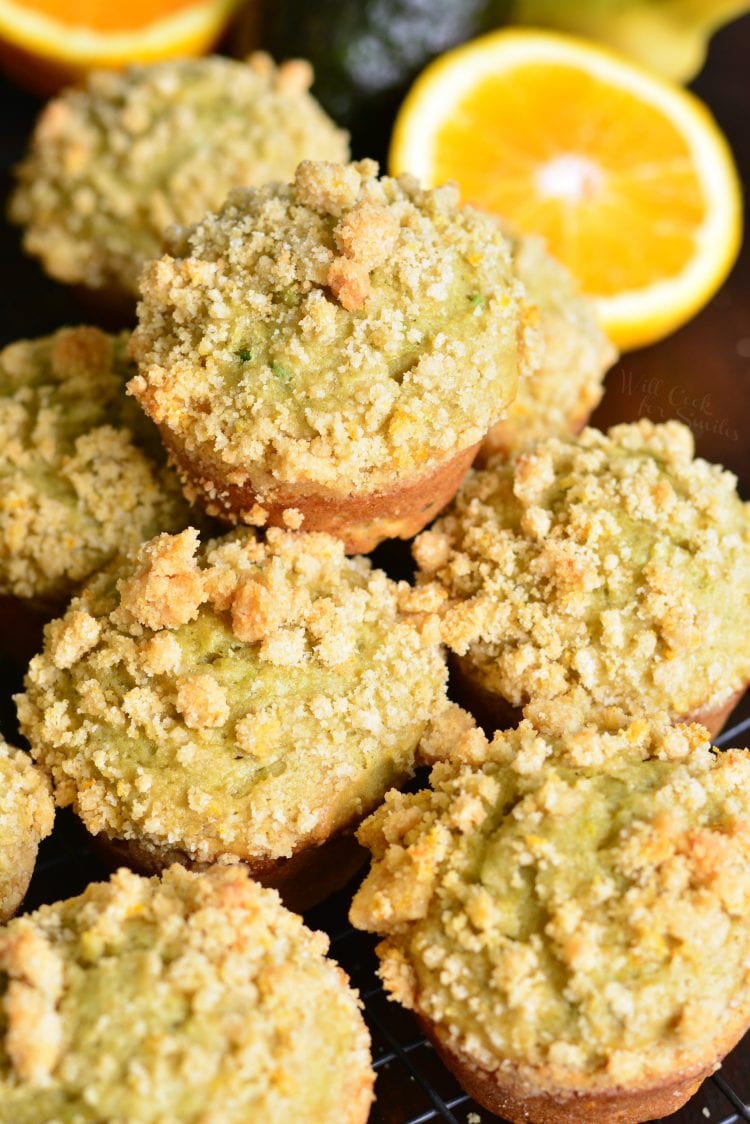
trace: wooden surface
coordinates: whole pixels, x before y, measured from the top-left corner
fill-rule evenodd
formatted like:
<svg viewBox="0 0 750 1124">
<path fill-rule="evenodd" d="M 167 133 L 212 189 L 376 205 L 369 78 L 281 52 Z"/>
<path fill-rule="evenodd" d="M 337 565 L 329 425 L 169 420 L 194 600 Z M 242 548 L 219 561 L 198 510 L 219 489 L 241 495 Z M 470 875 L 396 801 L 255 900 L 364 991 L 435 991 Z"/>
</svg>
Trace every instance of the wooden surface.
<svg viewBox="0 0 750 1124">
<path fill-rule="evenodd" d="M 731 468 L 739 477 L 744 495 L 750 495 L 750 253 L 747 242 L 728 283 L 705 310 L 677 334 L 659 344 L 624 357 L 609 375 L 607 393 L 595 419 L 602 426 L 647 415 L 655 419 L 679 417 L 694 429 L 700 453 Z M 84 318 L 71 293 L 46 279 L 36 264 L 20 255 L 17 232 L 0 222 L 0 344 L 24 335 L 32 336 Z M 712 45 L 707 66 L 693 87 L 707 101 L 731 142 L 745 185 L 750 182 L 750 16 L 721 31 Z M 368 1000 L 377 1059 L 388 1059 L 378 1066 L 378 1102 L 373 1112 L 372 1124 L 400 1124 L 413 1119 L 442 1119 L 425 1115 L 435 1103 L 390 1049 L 388 1035 L 405 1045 L 418 1038 L 411 1018 L 376 994 Z M 70 818 L 62 816 L 53 839 L 43 847 L 44 862 L 33 886 L 30 905 L 78 892 L 90 878 L 104 876 Z M 7 195 L 10 165 L 19 158 L 39 103 L 0 80 L 0 194 Z M 364 936 L 345 932 L 346 899 L 341 897 L 312 916 L 311 921 L 341 936 L 332 949 L 365 992 L 374 988 L 372 942 Z M 715 1083 L 708 1081 L 687 1108 L 670 1118 L 676 1124 L 712 1124 L 740 1117 L 733 1116 L 730 1102 Z M 428 1047 L 421 1045 L 408 1054 L 424 1078 L 449 1102 L 459 1091 Z M 744 1040 L 721 1071 L 746 1102 L 750 1102 L 750 1041 Z M 14 733 L 9 694 L 18 687 L 18 673 L 8 664 L 0 664 L 0 708 L 5 733 Z M 407 563 L 404 551 L 381 547 L 376 558 L 393 572 L 402 572 Z M 454 1119 L 463 1122 L 475 1107 L 465 1100 L 453 1107 Z M 735 713 L 734 721 L 750 713 L 747 700 Z M 736 738 L 736 744 L 750 744 L 746 734 Z M 489 1124 L 489 1114 L 481 1112 L 482 1122 Z"/>
<path fill-rule="evenodd" d="M 746 237 L 741 255 L 727 282 L 707 307 L 681 330 L 660 343 L 625 356 L 608 376 L 607 393 L 594 419 L 601 426 L 646 415 L 658 420 L 679 417 L 695 431 L 700 454 L 723 463 L 740 476 L 745 495 L 750 497 L 750 243 Z M 750 183 L 750 15 L 722 30 L 713 42 L 706 67 L 692 87 L 708 103 L 731 144 L 746 192 Z"/>
</svg>

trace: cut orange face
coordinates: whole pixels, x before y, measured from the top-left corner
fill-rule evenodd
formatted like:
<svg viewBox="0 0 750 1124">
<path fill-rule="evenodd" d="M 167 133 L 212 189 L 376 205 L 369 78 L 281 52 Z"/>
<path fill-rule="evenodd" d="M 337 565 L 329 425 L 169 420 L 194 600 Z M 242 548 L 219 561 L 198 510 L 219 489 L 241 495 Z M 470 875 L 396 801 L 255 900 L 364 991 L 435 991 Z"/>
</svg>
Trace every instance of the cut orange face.
<svg viewBox="0 0 750 1124">
<path fill-rule="evenodd" d="M 718 288 L 736 257 L 741 235 L 741 202 L 737 176 L 725 139 L 705 107 L 691 95 L 613 53 L 565 36 L 525 31 L 505 31 L 489 35 L 450 52 L 427 68 L 407 97 L 396 123 L 390 158 L 392 173 L 411 171 L 430 187 L 450 179 L 457 181 L 465 201 L 507 217 L 523 232 L 545 236 L 551 252 L 571 269 L 585 293 L 595 300 L 603 325 L 620 349 L 638 346 L 662 337 L 694 314 Z"/>
<path fill-rule="evenodd" d="M 145 62 L 204 53 L 218 39 L 233 12 L 243 0 L 133 0 L 120 4 L 105 0 L 76 0 L 75 4 L 60 0 L 0 0 L 0 61 L 5 69 L 22 84 L 40 93 L 48 93 L 98 67 L 120 67 L 133 62 Z"/>
</svg>

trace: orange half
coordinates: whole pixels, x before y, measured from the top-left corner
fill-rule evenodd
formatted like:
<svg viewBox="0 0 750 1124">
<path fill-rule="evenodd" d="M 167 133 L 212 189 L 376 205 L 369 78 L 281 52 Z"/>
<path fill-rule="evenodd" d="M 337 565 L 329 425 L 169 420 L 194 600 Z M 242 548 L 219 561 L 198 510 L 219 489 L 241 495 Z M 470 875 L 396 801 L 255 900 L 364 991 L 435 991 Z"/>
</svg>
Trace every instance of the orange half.
<svg viewBox="0 0 750 1124">
<path fill-rule="evenodd" d="M 118 68 L 133 62 L 145 62 L 204 53 L 216 42 L 241 0 L 132 0 L 119 4 L 104 0 L 0 0 L 0 60 L 7 71 L 21 84 L 41 93 L 51 93 L 67 82 L 75 81 L 93 69 L 105 67 Z"/>
<path fill-rule="evenodd" d="M 705 106 L 693 96 L 611 52 L 563 35 L 521 31 L 493 33 L 446 54 L 425 70 L 406 99 L 397 120 L 389 161 L 394 174 L 411 171 L 430 186 L 455 179 L 465 201 L 508 218 L 523 232 L 543 234 L 551 252 L 567 265 L 596 305 L 603 325 L 620 348 L 634 347 L 659 338 L 689 318 L 717 290 L 737 255 L 741 236 L 741 200 L 738 179 L 727 144 Z"/>
</svg>

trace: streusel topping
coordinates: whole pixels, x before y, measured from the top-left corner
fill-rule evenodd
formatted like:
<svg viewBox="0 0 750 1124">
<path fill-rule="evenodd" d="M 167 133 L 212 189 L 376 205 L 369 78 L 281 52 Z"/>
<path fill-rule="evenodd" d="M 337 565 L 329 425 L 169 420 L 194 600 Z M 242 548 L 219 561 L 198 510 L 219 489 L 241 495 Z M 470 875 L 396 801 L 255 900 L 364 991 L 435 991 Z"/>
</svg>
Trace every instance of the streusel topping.
<svg viewBox="0 0 750 1124">
<path fill-rule="evenodd" d="M 434 614 L 399 612 L 397 586 L 362 558 L 345 558 L 342 543 L 328 536 L 271 529 L 263 542 L 250 530 L 238 531 L 199 548 L 197 531 L 158 536 L 117 569 L 94 578 L 62 619 L 48 625 L 44 652 L 33 660 L 18 704 L 21 723 L 36 758 L 52 773 L 58 804 L 72 804 L 90 831 L 182 849 L 199 861 L 222 857 L 285 856 L 354 822 L 378 803 L 387 788 L 412 773 L 416 744 L 437 702 L 444 697 L 446 673 Z"/>
<path fill-rule="evenodd" d="M 359 839 L 373 851 L 374 866 L 353 901 L 352 923 L 386 937 L 378 947 L 382 976 L 392 996 L 438 1025 L 450 1044 L 489 1071 L 512 1064 L 531 1088 L 605 1088 L 654 1081 L 713 1059 L 717 1043 L 750 1019 L 750 752 L 712 753 L 704 728 L 638 720 L 620 731 L 602 732 L 590 727 L 563 739 L 545 737 L 526 720 L 517 729 L 498 733 L 490 743 L 459 708 L 450 708 L 425 739 L 426 757 L 437 762 L 431 774 L 432 789 L 408 795 L 393 792 L 359 830 Z"/>
<path fill-rule="evenodd" d="M 133 350 L 141 372 L 129 386 L 150 416 L 169 431 L 171 443 L 189 460 L 239 486 L 250 480 L 258 494 L 274 484 L 311 482 L 342 490 L 374 491 L 402 476 L 427 471 L 448 456 L 478 442 L 514 396 L 518 374 L 528 368 L 537 335 L 530 325 L 536 315 L 512 273 L 507 243 L 495 219 L 458 205 L 457 189 L 422 190 L 412 177 L 378 179 L 373 161 L 344 165 L 308 161 L 299 165 L 293 184 L 234 191 L 218 213 L 170 238 L 170 253 L 145 269 Z"/>
<path fill-rule="evenodd" d="M 243 1123 L 249 1120 L 303 1120 L 316 1124 L 363 1122 L 373 1093 L 368 1036 L 356 997 L 340 968 L 326 957 L 328 938 L 305 927 L 300 918 L 283 908 L 275 891 L 260 888 L 241 868 L 214 867 L 199 876 L 175 865 L 160 879 L 146 879 L 121 869 L 106 883 L 89 885 L 81 896 L 45 907 L 0 929 L 0 1121 L 4 1124 L 37 1124 L 41 1121 L 115 1120 L 154 1124 L 168 1120 Z"/>
<path fill-rule="evenodd" d="M 511 242 L 514 271 L 539 309 L 540 344 L 537 369 L 519 383 L 516 397 L 509 407 L 506 418 L 496 425 L 485 440 L 482 451 L 487 456 L 497 452 L 512 452 L 553 435 L 570 433 L 579 430 L 602 397 L 604 374 L 616 358 L 615 350 L 597 323 L 592 303 L 583 296 L 569 271 L 548 253 L 540 238 L 515 236 L 505 230 Z"/>
<path fill-rule="evenodd" d="M 39 119 L 28 155 L 18 168 L 19 184 L 9 206 L 12 220 L 25 226 L 24 249 L 42 260 L 47 271 L 58 280 L 99 288 L 114 285 L 136 297 L 142 264 L 162 253 L 163 230 L 171 224 L 192 222 L 220 206 L 231 188 L 289 178 L 303 158 L 346 160 L 348 155 L 347 135 L 336 128 L 308 92 L 313 75 L 308 63 L 296 59 L 275 67 L 268 55 L 257 53 L 245 63 L 221 57 L 184 59 L 91 74 L 85 87 L 69 89 L 49 103 Z"/>
<path fill-rule="evenodd" d="M 695 457 L 691 432 L 677 421 L 660 425 L 644 420 L 602 432 L 587 428 L 578 440 L 549 439 L 507 464 L 496 460 L 486 471 L 471 473 L 448 513 L 416 540 L 414 550 L 423 583 L 436 583 L 444 598 L 443 638 L 462 659 L 467 674 L 515 706 L 529 705 L 525 713 L 543 728 L 567 730 L 612 708 L 630 713 L 668 711 L 674 718 L 721 703 L 750 678 L 750 647 L 745 620 L 750 601 L 750 507 L 738 498 L 734 475 Z"/>
<path fill-rule="evenodd" d="M 48 778 L 33 763 L 27 754 L 10 746 L 0 738 L 0 921 L 6 918 L 14 912 L 25 892 L 33 867 L 39 842 L 52 832 L 54 809 Z"/>
<path fill-rule="evenodd" d="M 20 597 L 59 600 L 112 557 L 160 531 L 181 529 L 189 518 L 175 475 L 166 467 L 156 431 L 127 398 L 123 389 L 134 368 L 126 355 L 127 334 L 110 337 L 94 327 L 62 328 L 50 337 L 13 343 L 0 352 L 0 592 Z"/>
</svg>

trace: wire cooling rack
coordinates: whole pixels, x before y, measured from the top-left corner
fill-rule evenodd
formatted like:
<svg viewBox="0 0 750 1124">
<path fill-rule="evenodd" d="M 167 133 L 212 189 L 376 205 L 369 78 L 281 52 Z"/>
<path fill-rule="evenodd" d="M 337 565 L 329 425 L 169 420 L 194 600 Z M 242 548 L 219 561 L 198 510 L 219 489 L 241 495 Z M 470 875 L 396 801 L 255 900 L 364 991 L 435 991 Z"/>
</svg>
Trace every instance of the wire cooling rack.
<svg viewBox="0 0 750 1124">
<path fill-rule="evenodd" d="M 306 915 L 310 926 L 325 930 L 331 938 L 331 953 L 346 971 L 355 987 L 359 988 L 372 1038 L 377 1100 L 369 1124 L 478 1124 L 490 1124 L 499 1120 L 468 1097 L 445 1067 L 420 1031 L 412 1015 L 387 999 L 376 973 L 375 938 L 351 928 L 347 916 L 354 883 Z M 85 833 L 70 813 L 59 813 L 54 835 L 42 845 L 38 866 L 25 906 L 27 910 L 81 892 L 89 882 L 106 878 L 108 874 L 88 845 Z M 734 1124 L 750 1120 L 750 1033 L 724 1062 L 721 1071 L 709 1078 L 687 1106 L 668 1118 L 670 1124 Z M 715 742 L 720 746 L 750 744 L 750 716 L 726 730 Z"/>
<path fill-rule="evenodd" d="M 369 1124 L 427 1124 L 431 1121 L 468 1124 L 474 1114 L 485 1124 L 498 1120 L 469 1099 L 442 1065 L 408 1013 L 386 999 L 376 974 L 375 939 L 348 926 L 347 915 L 353 885 L 307 915 L 307 922 L 330 933 L 332 951 L 361 992 L 372 1036 L 377 1098 Z M 670 364 L 679 370 L 673 387 L 685 395 L 684 366 L 697 363 L 697 370 L 710 381 L 712 407 L 695 420 L 704 423 L 713 409 L 713 420 L 746 418 L 747 414 L 741 379 L 728 379 L 730 371 L 745 375 L 746 367 L 728 354 L 738 336 L 747 336 L 743 282 L 721 298 L 719 318 L 704 320 L 705 327 L 689 337 L 691 342 L 667 351 L 649 348 L 654 357 L 634 368 L 646 373 L 644 386 L 664 385 L 666 395 L 673 383 L 664 374 Z M 79 323 L 81 312 L 68 290 L 44 278 L 35 263 L 19 254 L 18 235 L 0 221 L 0 257 L 6 269 L 0 287 L 0 325 L 4 341 L 46 333 L 62 323 Z M 729 134 L 747 182 L 748 156 L 745 71 L 748 17 L 743 24 L 735 24 L 714 40 L 709 65 L 698 85 Z M 80 893 L 88 883 L 108 876 L 71 815 L 60 813 L 53 836 L 42 845 L 40 860 L 26 903 L 26 909 Z M 750 1034 L 686 1107 L 668 1119 L 674 1124 L 733 1124 L 750 1119 Z M 0 78 L 0 199 L 6 198 L 10 183 L 9 168 L 22 154 L 38 104 Z M 19 674 L 0 659 L 0 726 L 8 738 L 14 737 L 14 716 L 9 694 L 20 686 Z M 624 412 L 615 417 L 607 405 L 631 394 L 611 378 L 604 404 L 607 424 L 628 419 L 640 396 L 620 402 Z M 726 441 L 722 451 L 706 432 L 702 454 L 730 463 L 737 472 L 743 443 Z M 750 718 L 727 731 L 717 742 L 721 745 L 750 745 Z M 407 560 L 398 570 L 391 559 L 386 567 L 391 577 L 408 577 L 411 568 Z M 721 357 L 714 363 L 713 350 L 700 346 L 704 339 Z M 665 410 L 674 404 L 665 398 L 655 404 Z M 0 636 L 0 647 L 5 639 L 11 648 L 16 638 Z M 739 471 L 747 489 L 750 483 L 746 472 Z M 750 698 L 741 713 L 750 715 Z M 385 564 L 378 551 L 374 564 Z M 697 360 L 691 349 L 697 344 Z"/>
</svg>

